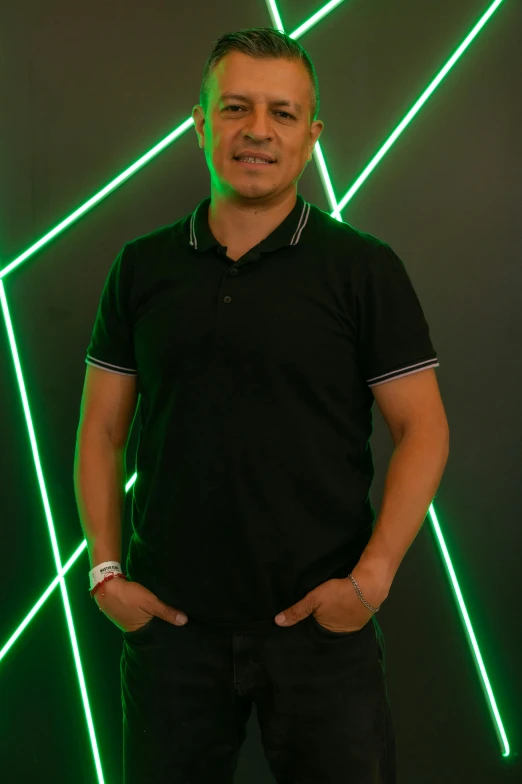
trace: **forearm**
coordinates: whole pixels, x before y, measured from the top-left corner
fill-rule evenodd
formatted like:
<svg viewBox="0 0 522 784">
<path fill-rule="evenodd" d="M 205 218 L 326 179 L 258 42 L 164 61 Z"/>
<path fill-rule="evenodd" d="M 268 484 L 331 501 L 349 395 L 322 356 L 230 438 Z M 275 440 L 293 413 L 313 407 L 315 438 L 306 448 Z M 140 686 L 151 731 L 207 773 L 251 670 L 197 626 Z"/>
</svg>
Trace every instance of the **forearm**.
<svg viewBox="0 0 522 784">
<path fill-rule="evenodd" d="M 108 560 L 121 561 L 121 523 L 124 505 L 124 461 L 125 449 L 114 446 L 107 436 L 85 430 L 79 433 L 76 448 L 74 467 L 74 484 L 78 511 L 89 554 L 90 568 Z"/>
<path fill-rule="evenodd" d="M 379 604 L 387 597 L 393 580 L 403 558 L 421 528 L 441 480 L 449 454 L 449 437 L 441 437 L 438 433 L 428 431 L 407 433 L 396 446 L 389 464 L 380 512 L 376 520 L 372 536 L 352 574 L 356 580 L 358 575 L 368 584 L 372 586 L 373 600 Z"/>
</svg>

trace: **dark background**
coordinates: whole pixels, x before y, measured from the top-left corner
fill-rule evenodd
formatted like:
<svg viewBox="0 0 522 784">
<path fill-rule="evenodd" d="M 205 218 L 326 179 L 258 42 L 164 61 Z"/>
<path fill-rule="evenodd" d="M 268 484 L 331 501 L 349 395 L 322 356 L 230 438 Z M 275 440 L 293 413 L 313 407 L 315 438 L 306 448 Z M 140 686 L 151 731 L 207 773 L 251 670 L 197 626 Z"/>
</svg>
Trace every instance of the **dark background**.
<svg viewBox="0 0 522 784">
<path fill-rule="evenodd" d="M 506 0 L 344 211 L 343 220 L 390 243 L 403 259 L 422 304 L 440 362 L 437 375 L 451 430 L 450 456 L 435 504 L 513 752 L 503 759 L 429 519 L 407 554 L 379 617 L 386 638 L 388 685 L 399 741 L 400 784 L 497 784 L 520 780 L 521 629 L 520 625 L 521 387 L 522 282 L 520 222 L 521 186 L 521 5 L 515 0 Z M 167 0 L 94 0 L 83 4 L 60 0 L 19 0 L 2 8 L 0 61 L 1 141 L 0 267 L 12 260 L 185 120 L 198 100 L 201 72 L 214 40 L 227 30 L 271 24 L 264 0 L 180 3 Z M 185 216 L 210 192 L 208 172 L 193 127 L 132 178 L 4 280 L 6 287 L 63 563 L 83 539 L 73 495 L 72 465 L 87 347 L 103 283 L 113 259 L 126 241 Z M 322 146 L 339 199 L 490 4 L 488 0 L 347 0 L 300 39 L 316 65 L 321 91 Z M 56 590 L 0 664 L 0 776 L 3 782 L 91 783 L 97 780 L 60 592 Z M 2 556 L 0 649 L 55 575 L 51 547 L 5 329 L 0 324 L 0 549 Z M 120 633 L 96 608 L 88 596 L 88 558 L 85 550 L 66 578 L 106 783 L 121 783 Z M 268 784 L 273 781 L 264 758 L 254 709 L 236 780 L 242 784 Z M 376 405 L 372 446 L 377 470 L 371 498 L 377 511 L 393 443 Z M 278 8 L 289 33 L 321 6 L 321 0 L 281 0 Z M 304 198 L 329 211 L 314 160 L 299 182 Z"/>
</svg>

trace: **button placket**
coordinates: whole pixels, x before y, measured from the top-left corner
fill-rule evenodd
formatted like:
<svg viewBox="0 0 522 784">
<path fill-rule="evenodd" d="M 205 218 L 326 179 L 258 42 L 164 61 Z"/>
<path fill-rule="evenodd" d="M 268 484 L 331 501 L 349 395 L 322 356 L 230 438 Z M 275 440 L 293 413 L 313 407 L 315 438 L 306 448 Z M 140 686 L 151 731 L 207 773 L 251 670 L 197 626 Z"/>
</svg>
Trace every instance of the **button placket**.
<svg viewBox="0 0 522 784">
<path fill-rule="evenodd" d="M 228 271 L 228 276 L 237 276 L 238 272 L 237 268 L 235 267 L 231 267 Z M 232 300 L 231 296 L 227 295 L 223 297 L 223 302 L 228 304 L 228 303 L 232 302 Z"/>
</svg>

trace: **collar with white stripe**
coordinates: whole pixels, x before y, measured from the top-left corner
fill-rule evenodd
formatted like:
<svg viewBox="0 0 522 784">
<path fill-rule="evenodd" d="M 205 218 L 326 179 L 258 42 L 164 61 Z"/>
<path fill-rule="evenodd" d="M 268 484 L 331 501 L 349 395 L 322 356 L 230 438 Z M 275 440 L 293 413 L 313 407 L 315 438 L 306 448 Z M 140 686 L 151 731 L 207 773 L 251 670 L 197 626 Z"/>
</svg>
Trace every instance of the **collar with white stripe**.
<svg viewBox="0 0 522 784">
<path fill-rule="evenodd" d="M 303 230 L 309 218 L 310 206 L 301 195 L 297 193 L 296 204 L 288 215 L 276 229 L 256 246 L 256 250 L 264 252 L 277 250 L 282 247 L 299 244 Z M 197 251 L 206 251 L 214 247 L 221 246 L 212 233 L 208 221 L 208 210 L 211 199 L 209 195 L 196 208 L 190 217 L 189 229 L 190 243 Z"/>
</svg>

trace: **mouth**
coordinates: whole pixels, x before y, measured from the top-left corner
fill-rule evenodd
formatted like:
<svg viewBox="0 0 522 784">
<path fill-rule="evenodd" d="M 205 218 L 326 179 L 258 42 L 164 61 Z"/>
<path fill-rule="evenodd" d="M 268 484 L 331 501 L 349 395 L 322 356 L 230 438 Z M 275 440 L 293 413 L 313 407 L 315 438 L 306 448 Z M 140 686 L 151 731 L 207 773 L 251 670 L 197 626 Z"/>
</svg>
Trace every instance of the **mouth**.
<svg viewBox="0 0 522 784">
<path fill-rule="evenodd" d="M 234 156 L 234 160 L 241 166 L 248 168 L 255 169 L 264 167 L 266 168 L 270 166 L 275 164 L 275 161 L 262 158 L 258 158 L 253 156 Z"/>
</svg>

